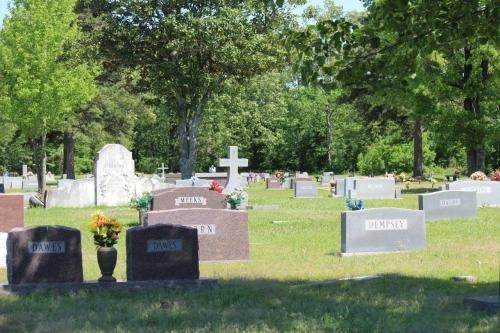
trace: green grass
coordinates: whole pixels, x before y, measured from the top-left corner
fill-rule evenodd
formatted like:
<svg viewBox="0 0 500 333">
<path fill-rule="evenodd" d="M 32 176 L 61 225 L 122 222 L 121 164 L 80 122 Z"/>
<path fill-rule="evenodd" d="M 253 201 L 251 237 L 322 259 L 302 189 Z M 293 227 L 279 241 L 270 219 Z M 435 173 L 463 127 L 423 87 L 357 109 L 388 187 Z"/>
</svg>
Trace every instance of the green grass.
<svg viewBox="0 0 500 333">
<path fill-rule="evenodd" d="M 279 210 L 271 211 L 249 210 L 251 261 L 235 263 L 201 263 L 201 276 L 219 278 L 220 288 L 213 290 L 156 290 L 128 292 L 83 292 L 63 294 L 41 293 L 29 296 L 0 296 L 0 332 L 102 332 L 229 331 L 305 331 L 411 332 L 500 332 L 500 315 L 469 311 L 461 304 L 464 295 L 494 295 L 498 284 L 500 244 L 500 208 L 480 208 L 478 220 L 435 221 L 427 224 L 427 248 L 422 251 L 394 254 L 341 258 L 336 255 L 340 248 L 340 212 L 345 208 L 343 199 L 329 199 L 327 189 L 321 189 L 318 199 L 292 199 L 292 190 L 280 191 L 265 190 L 263 184 L 255 184 L 249 189 L 251 205 L 279 205 Z M 99 275 L 92 238 L 86 227 L 90 214 L 96 209 L 29 209 L 26 215 L 26 225 L 58 224 L 76 227 L 82 231 L 84 274 L 85 280 L 96 280 Z M 417 194 L 404 194 L 401 200 L 366 200 L 367 208 L 389 206 L 417 209 Z M 137 222 L 137 212 L 127 207 L 101 208 L 131 227 Z M 125 279 L 125 243 L 123 237 L 118 244 L 119 257 L 115 277 Z M 450 281 L 453 275 L 475 275 L 479 281 L 475 285 Z M 366 281 L 337 281 L 342 278 L 373 274 L 382 275 L 381 279 Z M 0 280 L 6 280 L 5 270 L 0 270 Z M 160 307 L 162 301 L 172 305 L 166 309 Z M 272 221 L 285 221 L 277 225 Z"/>
</svg>

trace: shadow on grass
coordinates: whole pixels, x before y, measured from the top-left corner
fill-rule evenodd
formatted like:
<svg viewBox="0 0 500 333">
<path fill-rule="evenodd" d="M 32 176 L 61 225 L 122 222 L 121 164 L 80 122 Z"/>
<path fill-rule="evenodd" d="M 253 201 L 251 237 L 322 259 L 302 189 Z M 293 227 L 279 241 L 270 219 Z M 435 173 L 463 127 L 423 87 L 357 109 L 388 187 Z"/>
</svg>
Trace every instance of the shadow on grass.
<svg viewBox="0 0 500 333">
<path fill-rule="evenodd" d="M 2 296 L 0 303 L 0 332 L 63 331 L 89 331 L 93 332 L 110 331 L 158 332 L 175 330 L 188 331 L 337 331 L 395 332 L 412 331 L 422 332 L 447 331 L 496 331 L 500 326 L 498 315 L 470 311 L 462 305 L 463 296 L 480 295 L 496 295 L 497 283 L 468 284 L 430 278 L 419 278 L 397 275 L 385 275 L 378 279 L 358 281 L 289 281 L 237 279 L 220 280 L 220 288 L 212 289 L 168 290 L 163 289 L 125 292 L 83 292 L 63 294 L 40 293 L 28 296 Z"/>
<path fill-rule="evenodd" d="M 417 194 L 430 193 L 440 191 L 440 189 L 438 188 L 414 188 L 412 189 L 402 189 L 401 192 L 403 194 Z"/>
</svg>

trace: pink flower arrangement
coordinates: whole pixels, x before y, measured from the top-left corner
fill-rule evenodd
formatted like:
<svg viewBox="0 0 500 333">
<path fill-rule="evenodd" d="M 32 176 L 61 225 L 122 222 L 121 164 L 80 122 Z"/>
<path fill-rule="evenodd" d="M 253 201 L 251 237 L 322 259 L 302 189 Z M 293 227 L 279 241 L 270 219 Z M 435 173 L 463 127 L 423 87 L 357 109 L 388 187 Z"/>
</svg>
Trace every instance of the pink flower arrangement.
<svg viewBox="0 0 500 333">
<path fill-rule="evenodd" d="M 497 169 L 491 173 L 490 178 L 493 181 L 500 181 L 500 168 L 498 169 Z"/>
<path fill-rule="evenodd" d="M 472 174 L 471 173 L 470 179 L 478 181 L 484 181 L 488 180 L 488 178 L 484 173 L 480 171 L 477 171 Z"/>
<path fill-rule="evenodd" d="M 215 191 L 219 193 L 222 193 L 224 191 L 224 187 L 221 186 L 220 183 L 215 180 L 213 180 L 210 185 L 209 190 Z"/>
</svg>

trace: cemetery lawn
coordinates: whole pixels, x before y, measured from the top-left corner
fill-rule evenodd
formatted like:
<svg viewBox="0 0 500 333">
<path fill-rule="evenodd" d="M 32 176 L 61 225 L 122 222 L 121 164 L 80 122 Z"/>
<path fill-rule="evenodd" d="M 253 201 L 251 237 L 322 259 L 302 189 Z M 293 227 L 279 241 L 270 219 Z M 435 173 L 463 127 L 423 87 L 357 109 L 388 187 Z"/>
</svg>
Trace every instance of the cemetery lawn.
<svg viewBox="0 0 500 333">
<path fill-rule="evenodd" d="M 340 258 L 336 255 L 340 250 L 340 213 L 344 208 L 343 198 L 328 198 L 328 189 L 320 189 L 320 199 L 293 199 L 292 191 L 266 190 L 261 182 L 252 186 L 249 191 L 251 204 L 257 209 L 249 210 L 250 248 L 251 261 L 247 262 L 223 263 L 201 263 L 201 276 L 219 279 L 220 288 L 200 290 L 151 290 L 128 292 L 82 292 L 65 294 L 41 293 L 29 296 L 0 296 L 0 332 L 86 332 L 245 331 L 304 331 L 419 332 L 500 332 L 500 315 L 469 311 L 462 304 L 463 296 L 496 294 L 498 286 L 500 251 L 500 208 L 480 208 L 477 219 L 427 222 L 427 246 L 425 250 L 408 253 Z M 26 214 L 26 225 L 61 224 L 82 230 L 84 279 L 95 280 L 99 277 L 95 248 L 87 224 L 94 209 L 29 209 Z M 398 207 L 418 209 L 417 195 L 407 191 L 400 200 L 366 200 L 366 207 Z M 134 226 L 137 220 L 137 212 L 129 207 L 102 208 L 128 226 Z M 119 255 L 115 278 L 126 279 L 124 234 L 117 247 Z M 457 275 L 473 275 L 478 279 L 476 283 L 453 282 L 451 278 Z M 339 279 L 379 274 L 378 279 L 356 281 Z M 279 210 L 261 210 L 263 205 L 279 205 Z M 0 269 L 0 280 L 6 281 L 6 269 Z"/>
</svg>

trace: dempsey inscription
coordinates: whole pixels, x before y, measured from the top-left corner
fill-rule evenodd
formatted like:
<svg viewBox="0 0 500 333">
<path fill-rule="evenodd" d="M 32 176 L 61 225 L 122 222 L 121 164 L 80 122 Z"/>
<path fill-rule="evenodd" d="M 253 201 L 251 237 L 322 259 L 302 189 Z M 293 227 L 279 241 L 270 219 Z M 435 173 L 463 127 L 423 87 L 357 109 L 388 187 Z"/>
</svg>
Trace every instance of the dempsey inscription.
<svg viewBox="0 0 500 333">
<path fill-rule="evenodd" d="M 408 224 L 407 219 L 370 219 L 365 221 L 365 230 L 370 231 L 375 231 L 396 230 L 408 230 Z"/>
</svg>

